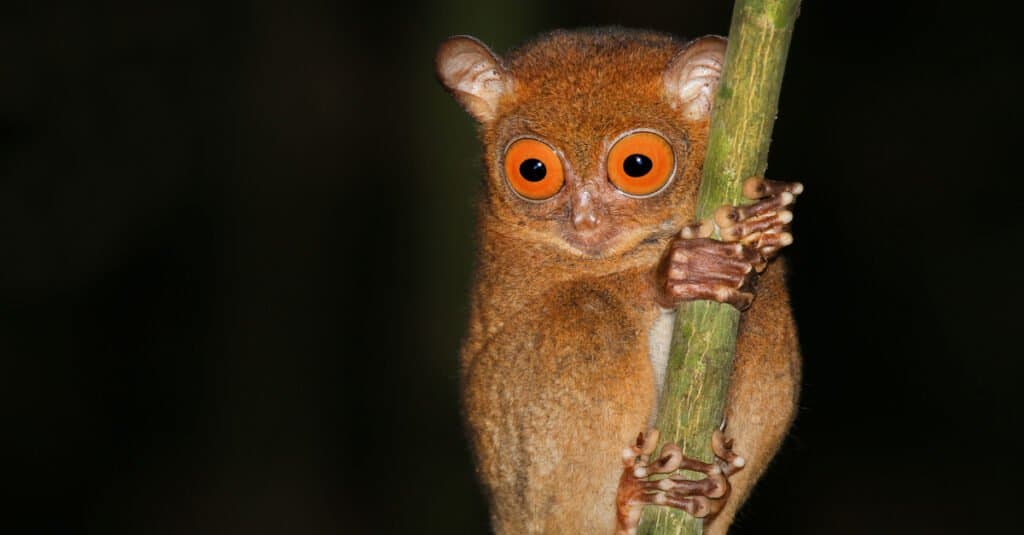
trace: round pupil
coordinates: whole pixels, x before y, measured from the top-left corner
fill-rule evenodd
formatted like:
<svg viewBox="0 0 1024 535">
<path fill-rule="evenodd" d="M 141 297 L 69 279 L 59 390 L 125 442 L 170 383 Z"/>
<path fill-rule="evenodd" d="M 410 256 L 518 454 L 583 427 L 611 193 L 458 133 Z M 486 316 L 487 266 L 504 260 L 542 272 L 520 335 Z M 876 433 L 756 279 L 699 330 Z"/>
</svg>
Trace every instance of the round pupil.
<svg viewBox="0 0 1024 535">
<path fill-rule="evenodd" d="M 533 182 L 541 181 L 546 175 L 546 168 L 543 162 L 534 158 L 525 160 L 520 166 L 519 170 L 522 177 L 528 181 Z"/>
<path fill-rule="evenodd" d="M 653 166 L 653 164 L 650 158 L 641 154 L 633 154 L 628 156 L 623 163 L 623 169 L 628 176 L 636 178 L 643 176 L 650 172 Z"/>
</svg>

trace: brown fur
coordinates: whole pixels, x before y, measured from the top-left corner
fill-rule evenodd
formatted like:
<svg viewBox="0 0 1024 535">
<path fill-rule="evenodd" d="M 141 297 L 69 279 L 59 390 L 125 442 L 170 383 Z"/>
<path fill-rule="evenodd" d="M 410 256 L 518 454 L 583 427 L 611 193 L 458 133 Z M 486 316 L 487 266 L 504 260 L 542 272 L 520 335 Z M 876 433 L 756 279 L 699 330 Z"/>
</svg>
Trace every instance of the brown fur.
<svg viewBox="0 0 1024 535">
<path fill-rule="evenodd" d="M 615 494 L 621 467 L 620 452 L 649 426 L 656 401 L 654 372 L 648 356 L 648 332 L 659 312 L 650 276 L 671 236 L 692 219 L 706 141 L 707 117 L 687 122 L 662 81 L 666 67 L 687 45 L 664 34 L 609 29 L 547 34 L 499 60 L 478 42 L 454 37 L 439 50 L 438 71 L 443 83 L 480 122 L 487 176 L 486 190 L 479 207 L 479 255 L 472 295 L 469 331 L 462 350 L 462 401 L 480 478 L 490 503 L 494 529 L 500 533 L 611 533 L 615 526 Z M 781 441 L 793 416 L 799 371 L 795 333 L 780 265 L 772 265 L 762 276 L 754 303 L 743 315 L 727 412 L 729 433 L 749 465 L 731 478 L 733 489 L 728 506 L 708 525 L 709 533 L 723 533 Z M 606 179 L 605 154 L 618 136 L 635 128 L 653 129 L 666 137 L 676 150 L 677 172 L 671 184 L 659 194 L 642 200 L 621 195 Z M 510 191 L 500 163 L 507 144 L 523 134 L 541 138 L 562 153 L 567 181 L 561 192 L 543 202 L 526 202 Z M 600 231 L 585 234 L 572 227 L 573 195 L 588 187 L 601 213 Z"/>
</svg>

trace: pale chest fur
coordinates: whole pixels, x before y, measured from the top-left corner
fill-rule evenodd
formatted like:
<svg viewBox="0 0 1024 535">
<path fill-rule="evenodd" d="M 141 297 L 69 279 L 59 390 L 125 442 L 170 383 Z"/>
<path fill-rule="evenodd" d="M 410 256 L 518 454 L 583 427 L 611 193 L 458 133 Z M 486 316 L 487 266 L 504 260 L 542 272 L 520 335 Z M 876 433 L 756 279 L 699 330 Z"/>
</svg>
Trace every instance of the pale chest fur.
<svg viewBox="0 0 1024 535">
<path fill-rule="evenodd" d="M 672 337 L 672 332 L 676 314 L 674 310 L 661 310 L 655 319 L 648 332 L 648 355 L 652 365 L 655 379 L 656 399 L 660 399 L 661 392 L 663 387 Z M 654 412 L 658 411 L 655 403 Z"/>
</svg>

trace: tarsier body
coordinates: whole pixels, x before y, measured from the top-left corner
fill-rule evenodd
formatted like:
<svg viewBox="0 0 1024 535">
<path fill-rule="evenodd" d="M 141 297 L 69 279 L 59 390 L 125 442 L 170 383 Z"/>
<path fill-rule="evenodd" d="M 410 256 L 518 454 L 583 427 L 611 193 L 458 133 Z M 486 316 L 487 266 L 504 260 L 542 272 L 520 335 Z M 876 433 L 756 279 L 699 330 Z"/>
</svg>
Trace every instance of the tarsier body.
<svg viewBox="0 0 1024 535">
<path fill-rule="evenodd" d="M 706 238 L 713 223 L 692 224 L 707 135 L 708 117 L 724 54 L 724 39 L 710 37 L 687 43 L 657 33 L 602 29 L 547 34 L 501 59 L 472 37 L 452 37 L 441 46 L 436 63 L 440 80 L 480 124 L 487 178 L 479 210 L 479 253 L 461 369 L 463 407 L 480 477 L 490 504 L 493 527 L 499 533 L 629 533 L 643 503 L 666 503 L 708 518 L 705 532 L 722 534 L 779 445 L 793 417 L 799 376 L 798 348 L 780 262 L 766 262 L 792 239 L 785 229 L 792 216 L 786 209 L 801 186 L 754 179 L 748 185 L 750 197 L 761 200 L 747 208 L 721 210 L 722 241 Z M 652 424 L 667 354 L 674 305 L 686 299 L 714 299 L 744 308 L 726 412 L 727 432 L 743 459 L 717 443 L 720 464 L 703 465 L 708 478 L 699 485 L 680 480 L 674 490 L 645 483 L 648 472 L 672 472 L 682 462 L 677 452 L 647 463 L 650 441 L 636 438 Z"/>
</svg>

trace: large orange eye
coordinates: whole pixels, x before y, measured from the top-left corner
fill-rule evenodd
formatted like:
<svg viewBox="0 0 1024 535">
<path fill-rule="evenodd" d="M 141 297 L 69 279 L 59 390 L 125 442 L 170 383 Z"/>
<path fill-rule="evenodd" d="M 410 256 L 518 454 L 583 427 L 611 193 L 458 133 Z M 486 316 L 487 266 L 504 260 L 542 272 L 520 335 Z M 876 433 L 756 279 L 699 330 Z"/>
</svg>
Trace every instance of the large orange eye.
<svg viewBox="0 0 1024 535">
<path fill-rule="evenodd" d="M 564 182 L 564 175 L 560 159 L 548 145 L 535 139 L 524 138 L 516 141 L 509 146 L 506 153 L 504 163 L 505 173 L 510 185 L 519 195 L 532 200 L 544 200 L 554 195 L 561 189 Z"/>
<path fill-rule="evenodd" d="M 674 170 L 674 157 L 672 148 L 666 140 L 659 135 L 649 132 L 638 132 L 625 136 L 613 146 L 609 154 L 607 166 L 610 180 L 620 191 L 632 196 L 647 196 L 659 191 L 670 179 Z"/>
</svg>

